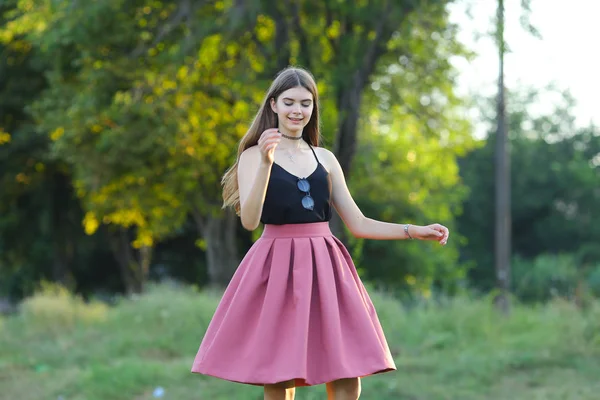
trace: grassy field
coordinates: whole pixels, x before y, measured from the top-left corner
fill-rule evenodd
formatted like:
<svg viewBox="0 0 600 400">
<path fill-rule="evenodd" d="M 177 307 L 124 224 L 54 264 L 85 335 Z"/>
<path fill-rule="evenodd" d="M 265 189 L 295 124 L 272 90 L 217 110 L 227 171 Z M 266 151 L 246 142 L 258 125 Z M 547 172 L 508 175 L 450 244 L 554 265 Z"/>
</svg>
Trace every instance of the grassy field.
<svg viewBox="0 0 600 400">
<path fill-rule="evenodd" d="M 28 299 L 19 316 L 0 320 L 0 399 L 36 400 L 40 399 L 71 400 L 138 400 L 151 399 L 162 390 L 162 399 L 262 399 L 262 388 L 231 383 L 189 373 L 190 366 L 205 329 L 219 300 L 219 294 L 199 292 L 189 288 L 161 286 L 152 288 L 142 297 L 123 301 L 111 308 L 99 304 L 85 305 L 65 292 L 56 290 Z M 510 318 L 500 317 L 485 300 L 456 299 L 442 305 L 425 305 L 408 310 L 390 298 L 373 292 L 372 297 L 377 308 L 398 366 L 398 371 L 363 379 L 363 398 L 377 400 L 400 399 L 420 400 L 449 399 L 531 400 L 542 399 L 600 399 L 600 303 L 581 312 L 568 302 L 557 301 L 537 308 L 518 306 Z M 298 388 L 296 399 L 325 399 L 325 387 Z"/>
</svg>

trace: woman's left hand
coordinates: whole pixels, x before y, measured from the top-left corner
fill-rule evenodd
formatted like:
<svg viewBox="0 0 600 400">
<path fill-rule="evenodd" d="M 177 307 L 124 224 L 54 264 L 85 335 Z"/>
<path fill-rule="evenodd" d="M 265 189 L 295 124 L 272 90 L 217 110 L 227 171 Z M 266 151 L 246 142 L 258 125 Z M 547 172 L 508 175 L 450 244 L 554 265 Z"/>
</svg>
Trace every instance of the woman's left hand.
<svg viewBox="0 0 600 400">
<path fill-rule="evenodd" d="M 437 241 L 444 246 L 447 242 L 449 235 L 449 230 L 444 226 L 440 224 L 435 223 L 430 225 L 424 226 L 413 226 L 413 232 L 410 232 L 412 237 L 416 239 Z"/>
</svg>

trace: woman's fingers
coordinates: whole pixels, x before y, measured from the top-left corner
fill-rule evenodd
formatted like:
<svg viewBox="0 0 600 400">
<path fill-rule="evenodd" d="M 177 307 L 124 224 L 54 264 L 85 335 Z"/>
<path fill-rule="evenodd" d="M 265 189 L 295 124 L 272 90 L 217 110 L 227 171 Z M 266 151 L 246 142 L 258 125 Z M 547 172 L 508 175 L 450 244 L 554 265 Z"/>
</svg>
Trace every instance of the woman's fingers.
<svg viewBox="0 0 600 400">
<path fill-rule="evenodd" d="M 264 152 L 268 151 L 276 147 L 276 145 L 281 141 L 281 136 L 276 127 L 265 131 L 263 133 L 259 139 L 258 144 L 261 150 Z"/>
<path fill-rule="evenodd" d="M 262 149 L 264 149 L 264 151 L 268 150 L 277 146 L 277 145 L 280 141 L 280 139 L 272 139 L 264 142 L 261 146 Z"/>
<path fill-rule="evenodd" d="M 440 242 L 440 244 L 445 245 L 447 242 L 449 234 L 449 229 L 444 226 L 440 224 L 433 224 L 431 227 L 434 233 L 432 234 L 432 238 L 434 238 Z"/>
<path fill-rule="evenodd" d="M 442 225 L 439 225 L 440 239 L 440 243 L 444 246 L 447 242 L 449 234 L 449 229 Z"/>
<path fill-rule="evenodd" d="M 275 140 L 280 140 L 281 138 L 281 136 L 276 132 L 275 132 L 268 134 L 264 134 L 259 140 L 258 144 L 261 145 L 265 144 L 267 142 Z"/>
<path fill-rule="evenodd" d="M 281 139 L 279 138 L 272 138 L 265 140 L 262 144 L 262 146 L 264 146 L 268 145 L 272 143 L 279 143 Z"/>
<path fill-rule="evenodd" d="M 417 238 L 423 240 L 432 240 L 437 241 L 444 246 L 447 242 L 449 234 L 449 230 L 444 226 L 440 224 L 433 224 L 421 227 L 418 228 L 415 233 Z"/>
<path fill-rule="evenodd" d="M 259 146 L 260 145 L 265 142 L 265 141 L 275 137 L 279 138 L 281 135 L 278 130 L 277 128 L 272 128 L 264 131 L 261 135 L 258 141 Z"/>
</svg>

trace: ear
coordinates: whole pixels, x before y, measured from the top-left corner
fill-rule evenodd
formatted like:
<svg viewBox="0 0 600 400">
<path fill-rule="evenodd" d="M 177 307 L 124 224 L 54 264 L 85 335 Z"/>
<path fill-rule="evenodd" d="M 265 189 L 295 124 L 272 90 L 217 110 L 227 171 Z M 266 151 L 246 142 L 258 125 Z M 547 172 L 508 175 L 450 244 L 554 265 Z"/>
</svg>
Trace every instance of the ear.
<svg viewBox="0 0 600 400">
<path fill-rule="evenodd" d="M 276 103 L 274 98 L 271 98 L 270 100 L 270 104 L 272 111 L 276 114 L 277 114 L 277 110 Z"/>
</svg>

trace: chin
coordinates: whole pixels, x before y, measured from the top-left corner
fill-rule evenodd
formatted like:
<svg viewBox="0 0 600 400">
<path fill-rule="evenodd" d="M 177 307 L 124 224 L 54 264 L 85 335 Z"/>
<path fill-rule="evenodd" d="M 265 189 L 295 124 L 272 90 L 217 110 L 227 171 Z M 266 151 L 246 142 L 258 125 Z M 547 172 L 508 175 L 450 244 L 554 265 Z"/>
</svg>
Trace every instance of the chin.
<svg viewBox="0 0 600 400">
<path fill-rule="evenodd" d="M 284 125 L 287 130 L 292 133 L 294 133 L 301 132 L 304 128 L 306 126 L 294 126 Z"/>
</svg>

